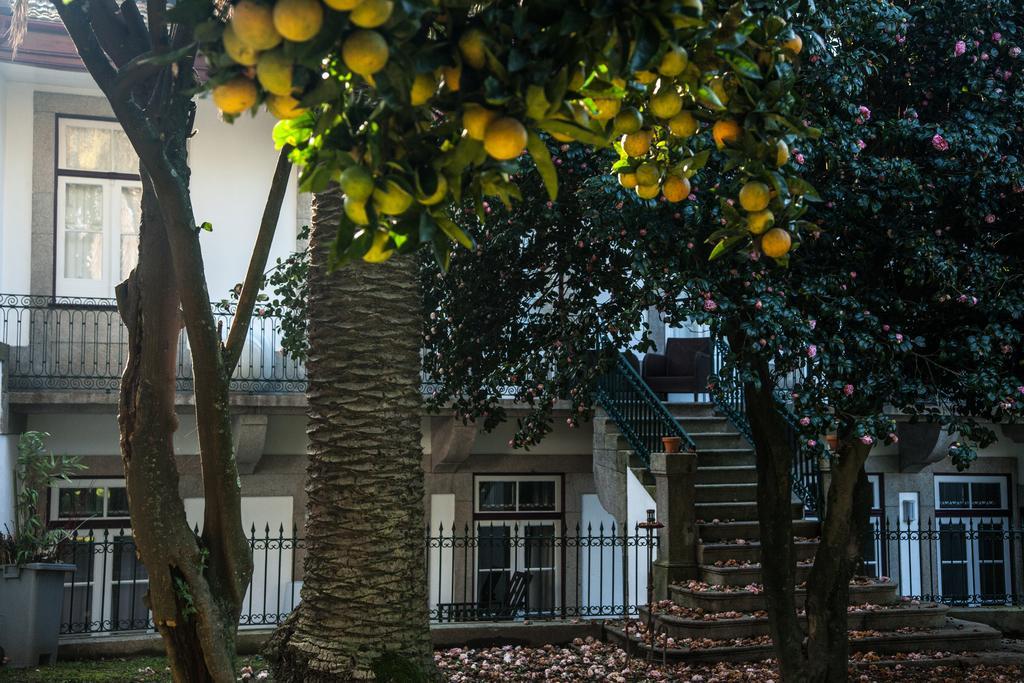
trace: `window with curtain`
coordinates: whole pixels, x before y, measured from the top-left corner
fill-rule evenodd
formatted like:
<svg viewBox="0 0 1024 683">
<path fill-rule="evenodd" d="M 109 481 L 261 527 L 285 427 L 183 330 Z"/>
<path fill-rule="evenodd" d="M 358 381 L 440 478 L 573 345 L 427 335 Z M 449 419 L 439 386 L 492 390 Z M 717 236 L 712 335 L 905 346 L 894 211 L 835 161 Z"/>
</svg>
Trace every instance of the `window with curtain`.
<svg viewBox="0 0 1024 683">
<path fill-rule="evenodd" d="M 58 117 L 56 191 L 57 199 L 56 236 L 55 293 L 60 296 L 113 297 L 115 286 L 127 276 L 137 263 L 139 225 L 141 217 L 141 188 L 138 159 L 127 138 L 116 121 L 66 117 Z"/>
</svg>

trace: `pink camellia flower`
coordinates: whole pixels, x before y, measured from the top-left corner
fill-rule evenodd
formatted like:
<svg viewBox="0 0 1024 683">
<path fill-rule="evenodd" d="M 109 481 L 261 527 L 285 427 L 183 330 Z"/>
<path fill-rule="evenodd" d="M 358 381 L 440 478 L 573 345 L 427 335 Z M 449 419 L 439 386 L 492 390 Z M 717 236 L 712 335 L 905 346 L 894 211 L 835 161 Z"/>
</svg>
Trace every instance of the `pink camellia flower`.
<svg viewBox="0 0 1024 683">
<path fill-rule="evenodd" d="M 870 120 L 872 113 L 870 109 L 867 106 L 861 105 L 857 108 L 860 115 L 865 121 Z"/>
<path fill-rule="evenodd" d="M 883 324 L 882 328 L 884 332 L 887 332 L 891 330 L 890 325 L 886 324 Z"/>
<path fill-rule="evenodd" d="M 861 444 L 862 443 L 866 445 L 870 445 L 873 444 L 874 440 L 870 435 L 864 435 L 860 437 Z"/>
<path fill-rule="evenodd" d="M 991 37 L 992 41 L 996 43 L 997 43 L 1001 42 L 1002 38 L 1002 36 L 1000 32 L 994 32 Z"/>
<path fill-rule="evenodd" d="M 1024 395 L 1024 385 L 1022 385 L 1017 388 L 1019 394 Z"/>
<path fill-rule="evenodd" d="M 813 330 L 816 328 L 816 320 L 812 319 L 808 321 L 808 322 L 810 329 Z"/>
<path fill-rule="evenodd" d="M 807 348 L 806 352 L 808 357 L 812 358 L 816 357 L 817 353 L 817 348 L 814 344 L 810 344 Z"/>
<path fill-rule="evenodd" d="M 996 222 L 996 216 L 993 214 L 988 214 L 985 218 L 985 222 L 989 224 L 992 224 Z"/>
<path fill-rule="evenodd" d="M 1022 51 L 1020 47 L 1015 46 L 1009 49 L 1009 55 L 1013 58 L 1019 57 Z"/>
<path fill-rule="evenodd" d="M 800 418 L 799 423 L 801 426 L 805 426 L 805 427 L 810 425 L 810 418 L 806 416 Z"/>
<path fill-rule="evenodd" d="M 954 55 L 959 57 L 966 53 L 966 44 L 964 40 L 960 40 L 955 43 L 954 50 Z"/>
<path fill-rule="evenodd" d="M 817 444 L 816 440 L 812 439 L 808 439 L 810 440 L 807 440 L 807 446 L 812 448 L 816 446 Z"/>
<path fill-rule="evenodd" d="M 989 59 L 989 54 L 987 53 L 982 53 L 980 57 L 981 60 L 984 61 L 988 61 Z"/>
<path fill-rule="evenodd" d="M 846 384 L 843 389 L 843 393 L 847 396 L 852 396 L 855 390 L 853 384 Z"/>
<path fill-rule="evenodd" d="M 895 336 L 897 343 L 902 343 L 902 342 L 904 338 L 902 334 L 898 333 Z"/>
<path fill-rule="evenodd" d="M 795 152 L 793 156 L 794 159 L 797 164 L 801 165 L 805 163 L 805 158 L 803 154 L 799 152 Z"/>
<path fill-rule="evenodd" d="M 718 307 L 717 303 L 710 299 L 704 301 L 703 307 L 705 311 L 715 311 Z"/>
<path fill-rule="evenodd" d="M 865 149 L 867 145 L 866 144 L 863 140 L 859 139 L 856 142 L 857 147 L 861 150 Z"/>
<path fill-rule="evenodd" d="M 932 146 L 938 151 L 943 152 L 949 150 L 949 143 L 945 140 L 941 134 L 935 134 L 931 140 Z"/>
<path fill-rule="evenodd" d="M 757 310 L 762 310 L 763 306 L 763 304 L 761 300 L 757 300 L 754 305 L 756 311 Z"/>
</svg>

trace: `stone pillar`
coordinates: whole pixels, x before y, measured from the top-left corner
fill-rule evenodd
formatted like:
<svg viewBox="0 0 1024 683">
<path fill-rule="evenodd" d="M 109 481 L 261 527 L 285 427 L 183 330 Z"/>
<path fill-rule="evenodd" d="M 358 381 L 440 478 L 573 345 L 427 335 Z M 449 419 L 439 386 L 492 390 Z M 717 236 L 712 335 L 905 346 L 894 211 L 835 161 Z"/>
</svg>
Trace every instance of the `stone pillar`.
<svg viewBox="0 0 1024 683">
<path fill-rule="evenodd" d="M 821 500 L 820 502 L 821 508 L 818 512 L 818 519 L 823 520 L 825 516 L 828 493 L 831 483 L 832 474 L 831 469 L 832 463 L 830 457 L 826 454 L 822 454 L 818 459 L 819 474 L 821 491 Z"/>
<path fill-rule="evenodd" d="M 697 454 L 690 452 L 670 453 L 652 453 L 650 470 L 656 481 L 655 499 L 657 507 L 657 519 L 665 526 L 659 530 L 657 557 L 653 565 L 654 593 L 656 599 L 667 599 L 669 595 L 668 586 L 673 583 L 700 577 L 697 561 L 696 490 Z"/>
</svg>

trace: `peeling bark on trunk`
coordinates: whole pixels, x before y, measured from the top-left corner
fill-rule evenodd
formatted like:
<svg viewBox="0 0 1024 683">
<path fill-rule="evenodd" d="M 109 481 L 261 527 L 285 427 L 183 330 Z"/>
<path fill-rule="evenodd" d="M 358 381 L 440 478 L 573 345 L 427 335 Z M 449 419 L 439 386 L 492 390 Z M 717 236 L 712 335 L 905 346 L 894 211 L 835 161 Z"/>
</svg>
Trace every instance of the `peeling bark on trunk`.
<svg viewBox="0 0 1024 683">
<path fill-rule="evenodd" d="M 178 474 L 174 457 L 173 435 L 177 427 L 175 404 L 177 340 L 181 324 L 176 286 L 163 221 L 148 174 L 144 174 L 139 265 L 118 289 L 118 308 L 129 332 L 129 357 L 120 387 L 119 420 L 122 453 L 135 543 L 149 577 L 147 601 L 166 647 L 175 682 L 234 681 L 233 658 L 234 625 L 229 610 L 216 600 L 201 573 L 204 560 L 197 540 L 186 520 L 184 506 L 178 491 Z"/>
<path fill-rule="evenodd" d="M 276 681 L 311 683 L 374 679 L 374 668 L 385 667 L 400 681 L 418 680 L 407 666 L 426 672 L 432 660 L 426 589 L 421 434 L 420 321 L 422 313 L 414 257 L 396 256 L 383 264 L 350 263 L 331 273 L 326 264 L 342 208 L 340 191 L 333 189 L 315 196 L 311 244 L 308 377 L 310 456 L 307 484 L 306 560 L 301 604 L 267 647 Z"/>
</svg>

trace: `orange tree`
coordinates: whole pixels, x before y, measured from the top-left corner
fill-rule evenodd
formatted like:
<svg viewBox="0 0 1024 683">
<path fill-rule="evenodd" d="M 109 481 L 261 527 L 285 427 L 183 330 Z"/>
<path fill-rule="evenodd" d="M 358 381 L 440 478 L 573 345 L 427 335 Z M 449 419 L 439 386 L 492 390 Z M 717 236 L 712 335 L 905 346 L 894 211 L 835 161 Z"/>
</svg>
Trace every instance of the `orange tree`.
<svg viewBox="0 0 1024 683">
<path fill-rule="evenodd" d="M 470 243 L 469 237 L 451 219 L 448 208 L 453 201 L 472 200 L 479 209 L 486 195 L 508 203 L 520 198 L 509 163 L 528 152 L 553 199 L 557 193 L 557 173 L 539 133 L 600 148 L 613 145 L 621 157 L 615 166 L 641 197 L 685 197 L 688 181 L 716 147 L 724 153 L 745 189 L 738 197 L 745 212 L 735 212 L 714 238 L 725 249 L 762 250 L 783 262 L 802 234 L 803 197 L 812 191 L 787 163 L 792 140 L 814 134 L 795 113 L 795 64 L 804 40 L 791 29 L 787 3 L 743 2 L 702 5 L 701 0 L 619 2 L 587 0 L 572 2 L 480 3 L 373 0 L 280 0 L 276 3 L 247 0 L 221 7 L 206 0 L 185 0 L 172 11 L 179 20 L 192 23 L 210 67 L 209 87 L 215 102 L 228 120 L 263 105 L 281 121 L 274 134 L 280 143 L 293 143 L 306 190 L 319 191 L 336 181 L 345 193 L 345 211 L 333 250 L 339 261 L 357 256 L 376 261 L 429 243 L 445 263 L 452 242 Z M 746 213 L 759 213 L 767 221 L 778 230 L 765 239 L 746 230 Z"/>
<path fill-rule="evenodd" d="M 608 162 L 637 197 L 679 201 L 688 196 L 690 179 L 714 157 L 738 206 L 723 212 L 723 221 L 703 237 L 715 243 L 714 256 L 739 251 L 766 255 L 784 264 L 809 225 L 802 218 L 814 190 L 794 172 L 788 152 L 795 140 L 816 135 L 802 120 L 794 88 L 803 39 L 790 28 L 797 3 L 751 2 L 723 3 L 591 0 L 484 3 L 371 0 L 244 0 L 228 4 L 183 0 L 170 11 L 174 20 L 190 27 L 209 65 L 207 89 L 227 120 L 264 106 L 280 120 L 274 132 L 278 144 L 295 147 L 290 158 L 302 168 L 302 188 L 319 194 L 340 186 L 344 207 L 332 226 L 330 265 L 357 259 L 379 263 L 429 244 L 442 267 L 447 267 L 454 243 L 474 248 L 474 239 L 453 219 L 451 207 L 468 205 L 482 218 L 486 199 L 510 206 L 522 198 L 514 173 L 521 163 L 533 163 L 550 200 L 558 195 L 558 175 L 544 138 L 615 150 L 618 160 Z M 344 633 L 317 633 L 334 647 L 281 657 L 274 674 L 283 680 L 329 680 L 371 673 L 375 662 L 409 662 L 406 679 L 430 660 L 427 637 L 346 649 Z M 394 633 L 427 628 L 425 610 L 409 608 L 372 614 L 353 607 L 345 614 L 366 632 Z M 304 611 L 345 608 L 310 574 L 302 592 Z M 312 453 L 311 466 L 326 471 L 342 454 Z M 396 568 L 395 577 L 422 575 L 422 566 Z M 400 504 L 383 496 L 376 503 L 383 508 Z M 310 367 L 310 381 L 329 384 Z M 324 565 L 311 549 L 305 562 Z M 418 468 L 409 485 L 423 482 Z M 423 563 L 422 554 L 413 553 L 410 563 Z M 324 225 L 313 230 L 319 245 Z M 395 617 L 414 624 L 388 624 Z M 290 624 L 280 632 L 287 644 Z M 315 259 L 310 272 L 322 272 Z"/>
</svg>

